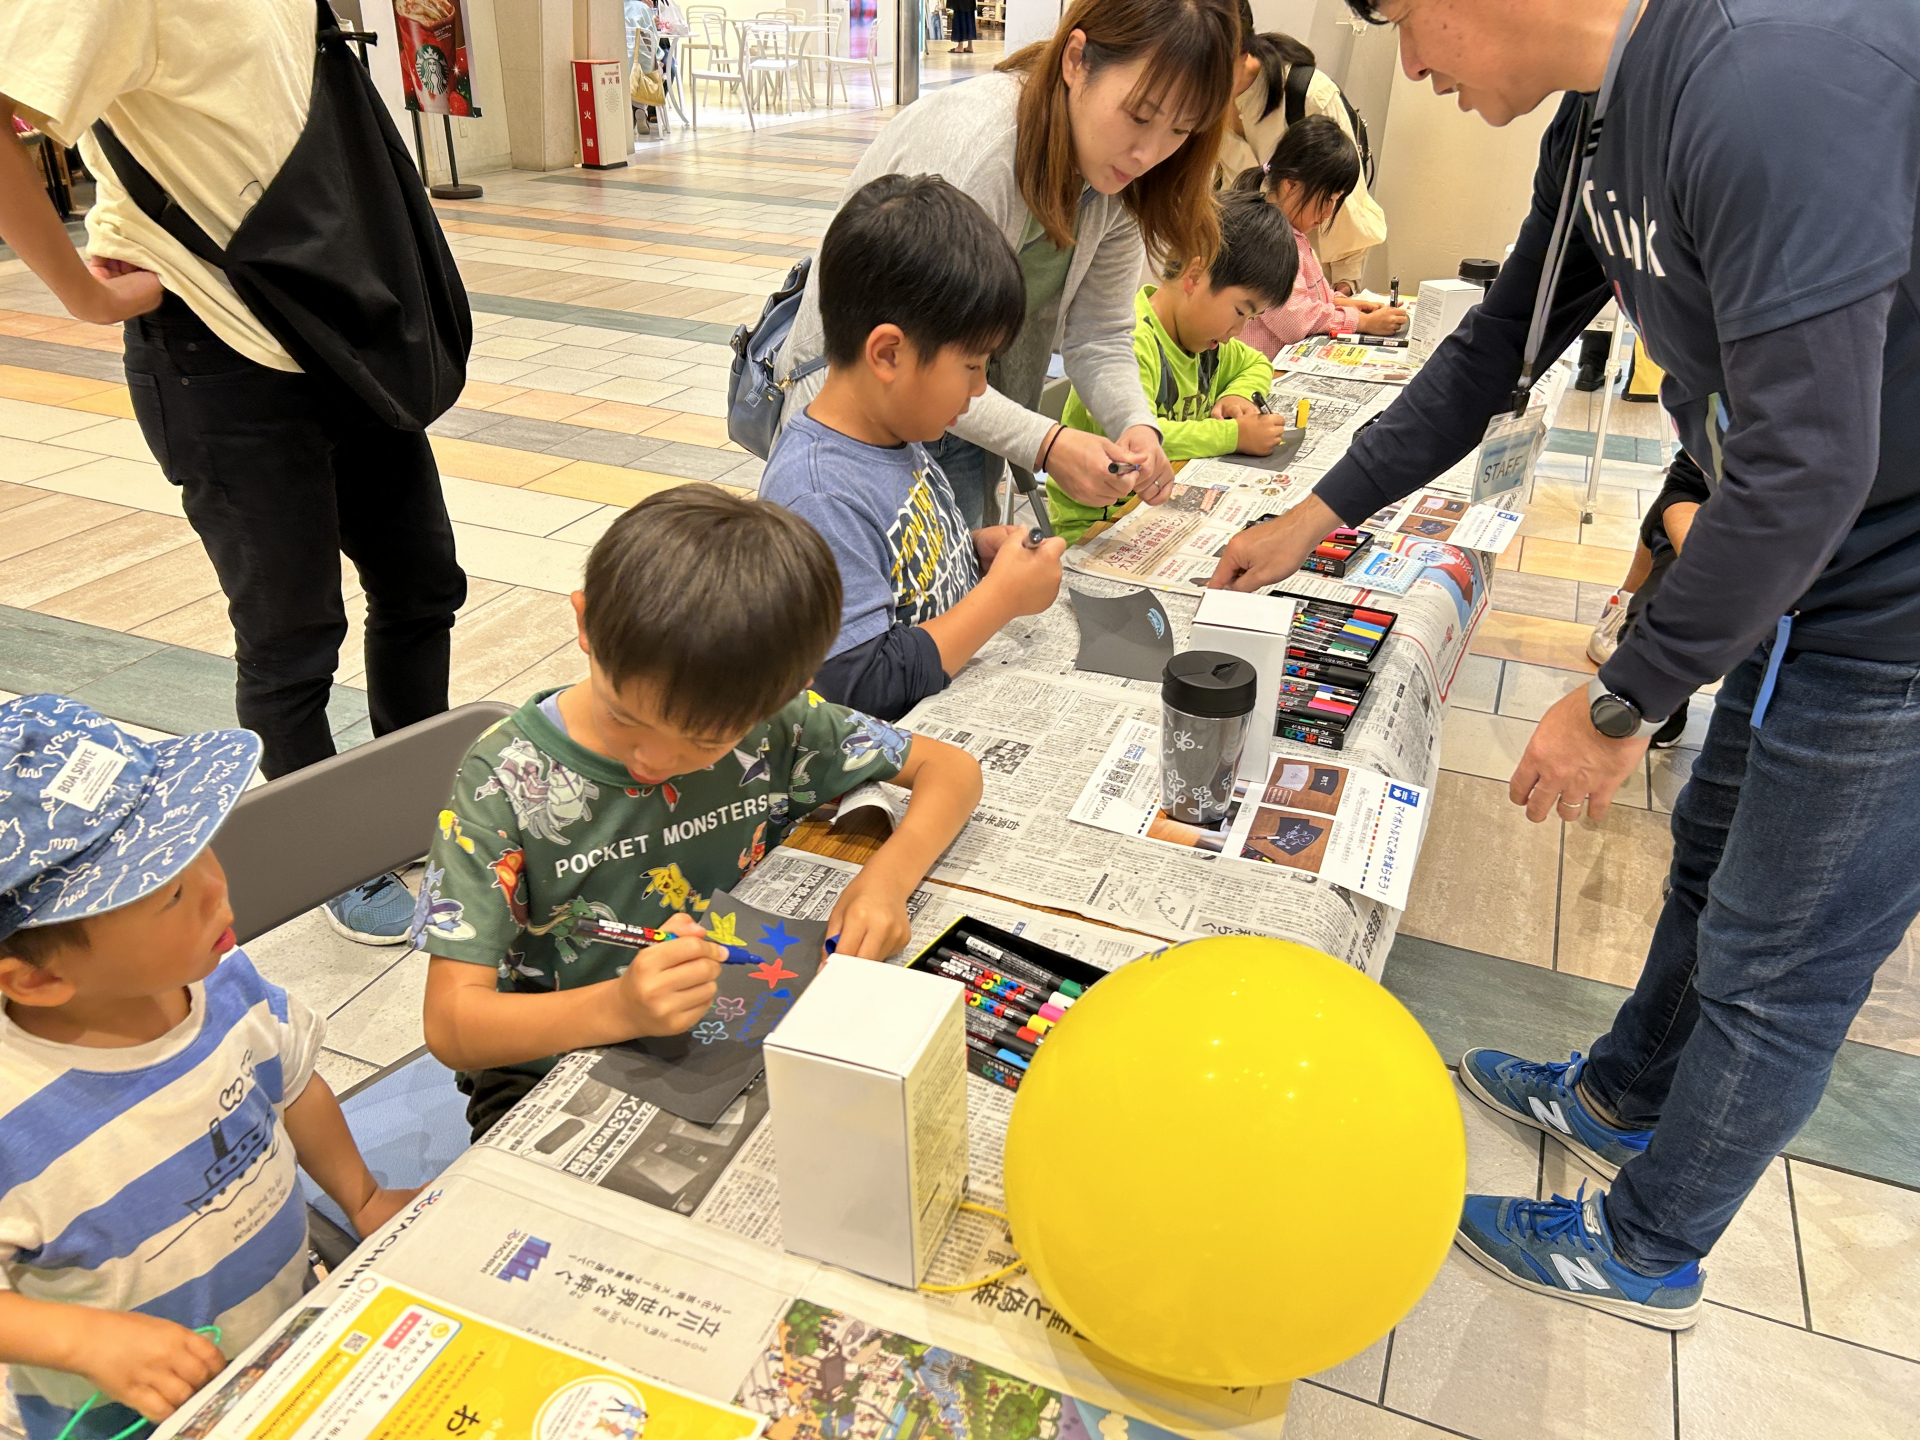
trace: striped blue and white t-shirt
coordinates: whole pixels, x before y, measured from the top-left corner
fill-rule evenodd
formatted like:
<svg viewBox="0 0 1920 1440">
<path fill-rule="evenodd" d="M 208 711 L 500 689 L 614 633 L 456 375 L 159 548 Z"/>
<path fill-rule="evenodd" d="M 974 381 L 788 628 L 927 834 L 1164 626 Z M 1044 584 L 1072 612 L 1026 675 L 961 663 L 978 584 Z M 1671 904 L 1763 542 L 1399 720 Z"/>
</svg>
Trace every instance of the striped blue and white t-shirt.
<svg viewBox="0 0 1920 1440">
<path fill-rule="evenodd" d="M 147 1313 L 193 1328 L 219 1325 L 226 1354 L 236 1354 L 303 1293 L 307 1275 L 305 1207 L 282 1111 L 308 1084 L 323 1037 L 322 1020 L 260 974 L 237 948 L 204 980 L 190 986 L 190 1015 L 164 1036 L 139 1046 L 108 1049 L 57 1044 L 33 1037 L 0 1013 L 0 1285 L 32 1298 Z M 76 1375 L 16 1366 L 8 1377 L 32 1436 L 55 1435 L 94 1387 Z"/>
</svg>

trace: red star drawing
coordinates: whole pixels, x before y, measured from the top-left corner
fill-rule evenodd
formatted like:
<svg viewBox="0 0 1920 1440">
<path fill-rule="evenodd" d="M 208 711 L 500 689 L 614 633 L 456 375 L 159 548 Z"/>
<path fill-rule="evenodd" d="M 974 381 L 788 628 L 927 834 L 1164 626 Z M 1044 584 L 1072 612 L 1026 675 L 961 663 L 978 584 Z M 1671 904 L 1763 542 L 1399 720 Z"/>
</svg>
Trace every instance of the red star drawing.
<svg viewBox="0 0 1920 1440">
<path fill-rule="evenodd" d="M 771 991 L 784 979 L 797 978 L 797 972 L 785 969 L 778 960 L 764 962 L 749 973 L 751 977 L 765 981 Z"/>
</svg>

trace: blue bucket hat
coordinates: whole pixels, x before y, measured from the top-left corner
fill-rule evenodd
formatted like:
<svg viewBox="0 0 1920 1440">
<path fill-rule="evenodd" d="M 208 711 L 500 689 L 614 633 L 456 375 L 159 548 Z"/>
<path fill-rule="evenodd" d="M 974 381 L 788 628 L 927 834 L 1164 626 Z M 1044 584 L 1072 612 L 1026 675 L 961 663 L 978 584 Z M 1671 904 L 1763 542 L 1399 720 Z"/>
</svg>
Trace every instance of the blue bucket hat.
<svg viewBox="0 0 1920 1440">
<path fill-rule="evenodd" d="M 152 744 L 130 735 L 86 705 L 68 697 L 43 693 L 0 704 L 0 939 L 24 928 L 73 920 L 126 906 L 173 880 L 206 847 L 258 767 L 261 748 L 259 737 L 245 730 L 210 731 Z"/>
</svg>

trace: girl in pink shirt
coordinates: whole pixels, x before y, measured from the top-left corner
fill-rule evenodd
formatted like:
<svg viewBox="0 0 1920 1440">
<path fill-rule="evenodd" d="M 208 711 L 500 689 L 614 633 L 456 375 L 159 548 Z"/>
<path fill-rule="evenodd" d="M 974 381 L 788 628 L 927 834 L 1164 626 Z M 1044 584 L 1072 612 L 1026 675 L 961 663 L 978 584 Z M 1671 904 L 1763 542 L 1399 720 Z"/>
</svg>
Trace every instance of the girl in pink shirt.
<svg viewBox="0 0 1920 1440">
<path fill-rule="evenodd" d="M 1309 234 L 1336 214 L 1357 181 L 1361 166 L 1355 145 L 1332 119 L 1309 115 L 1290 127 L 1265 167 L 1243 171 L 1234 188 L 1261 191 L 1290 221 L 1299 253 L 1299 271 L 1289 300 L 1250 319 L 1239 337 L 1271 359 L 1283 347 L 1312 335 L 1354 332 L 1376 335 L 1395 335 L 1406 325 L 1405 309 L 1337 294 L 1327 281 L 1312 248 Z"/>
</svg>

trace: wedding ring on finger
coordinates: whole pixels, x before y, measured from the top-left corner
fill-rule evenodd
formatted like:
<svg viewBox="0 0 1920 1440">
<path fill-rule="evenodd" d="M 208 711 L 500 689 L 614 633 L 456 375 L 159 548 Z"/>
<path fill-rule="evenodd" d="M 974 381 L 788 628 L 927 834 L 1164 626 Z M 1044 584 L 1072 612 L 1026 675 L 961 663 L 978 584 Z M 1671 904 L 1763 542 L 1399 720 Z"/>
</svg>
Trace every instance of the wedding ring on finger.
<svg viewBox="0 0 1920 1440">
<path fill-rule="evenodd" d="M 1565 814 L 1577 817 L 1581 814 L 1586 804 L 1588 797 L 1580 797 L 1577 801 L 1562 795 L 1557 803 L 1558 809 Z"/>
</svg>

